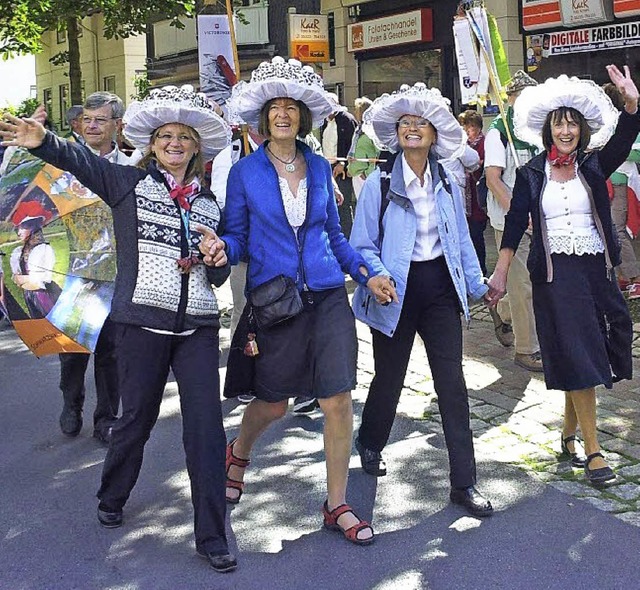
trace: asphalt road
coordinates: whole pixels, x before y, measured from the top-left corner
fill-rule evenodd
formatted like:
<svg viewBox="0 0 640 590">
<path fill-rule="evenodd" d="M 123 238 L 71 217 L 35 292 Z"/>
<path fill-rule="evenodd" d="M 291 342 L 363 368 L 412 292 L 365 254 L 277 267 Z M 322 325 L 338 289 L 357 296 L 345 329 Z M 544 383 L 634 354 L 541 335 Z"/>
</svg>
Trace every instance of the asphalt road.
<svg viewBox="0 0 640 590">
<path fill-rule="evenodd" d="M 372 518 L 378 537 L 371 547 L 357 547 L 321 527 L 324 471 L 320 413 L 309 417 L 287 416 L 266 434 L 256 447 L 241 504 L 230 511 L 231 539 L 241 565 L 235 573 L 220 576 L 194 554 L 191 505 L 181 440 L 181 423 L 175 382 L 168 384 L 160 418 L 148 444 L 140 479 L 125 510 L 125 526 L 114 530 L 101 529 L 95 516 L 97 490 L 105 449 L 91 437 L 90 418 L 96 398 L 89 378 L 84 430 L 76 440 L 62 437 L 56 424 L 61 407 L 56 356 L 37 360 L 23 346 L 12 331 L 0 331 L 0 440 L 0 590 L 120 590 L 207 589 L 278 590 L 559 589 L 631 589 L 639 587 L 640 529 L 543 484 L 526 473 L 483 454 L 478 455 L 478 486 L 492 499 L 497 513 L 490 519 L 476 520 L 448 502 L 446 450 L 441 432 L 430 422 L 398 417 L 386 455 L 390 474 L 378 480 L 364 474 L 354 453 L 351 464 L 349 500 L 363 517 Z M 229 437 L 237 431 L 242 410 L 235 402 L 224 401 L 225 419 Z M 356 415 L 361 411 L 362 391 L 357 396 Z"/>
</svg>

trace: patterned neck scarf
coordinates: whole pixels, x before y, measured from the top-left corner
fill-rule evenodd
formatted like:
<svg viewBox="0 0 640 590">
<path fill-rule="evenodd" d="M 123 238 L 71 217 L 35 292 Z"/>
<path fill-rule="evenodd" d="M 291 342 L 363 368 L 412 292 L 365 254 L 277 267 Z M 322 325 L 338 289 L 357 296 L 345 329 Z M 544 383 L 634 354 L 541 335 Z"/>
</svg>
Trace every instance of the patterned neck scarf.
<svg viewBox="0 0 640 590">
<path fill-rule="evenodd" d="M 178 203 L 181 208 L 186 211 L 189 211 L 191 207 L 190 202 L 191 197 L 200 192 L 201 186 L 198 180 L 194 179 L 189 185 L 183 186 L 179 185 L 171 173 L 163 169 L 160 169 L 166 180 L 170 188 L 170 197 Z"/>
<path fill-rule="evenodd" d="M 576 150 L 569 154 L 563 155 L 559 154 L 557 147 L 553 145 L 547 154 L 547 158 L 550 164 L 555 167 L 566 166 L 574 165 L 577 155 L 577 150 Z"/>
</svg>

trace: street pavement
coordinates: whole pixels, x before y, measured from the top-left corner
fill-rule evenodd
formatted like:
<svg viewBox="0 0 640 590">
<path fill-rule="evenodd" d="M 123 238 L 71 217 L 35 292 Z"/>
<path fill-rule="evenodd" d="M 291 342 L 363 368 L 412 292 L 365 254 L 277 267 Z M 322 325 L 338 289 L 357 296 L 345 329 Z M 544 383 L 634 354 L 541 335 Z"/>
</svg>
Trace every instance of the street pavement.
<svg viewBox="0 0 640 590">
<path fill-rule="evenodd" d="M 61 407 L 57 357 L 34 358 L 9 328 L 0 332 L 0 440 L 0 590 L 142 590 L 209 589 L 276 590 L 563 589 L 628 589 L 640 587 L 640 409 L 638 380 L 628 381 L 598 392 L 601 440 L 619 477 L 614 485 L 599 491 L 586 484 L 583 473 L 558 460 L 563 393 L 546 391 L 541 377 L 514 366 L 512 350 L 498 345 L 486 310 L 479 306 L 465 335 L 465 372 L 469 390 L 478 465 L 478 486 L 492 501 L 497 512 L 489 519 L 475 519 L 448 501 L 448 468 L 438 409 L 423 348 L 415 346 L 392 437 L 385 453 L 390 474 L 377 480 L 361 471 L 356 451 L 352 454 L 348 499 L 361 516 L 372 520 L 378 538 L 370 547 L 354 547 L 338 534 L 322 529 L 321 507 L 325 497 L 321 413 L 301 417 L 289 414 L 269 430 L 256 446 L 241 503 L 229 511 L 230 538 L 240 564 L 236 573 L 217 575 L 194 552 L 189 488 L 182 449 L 178 394 L 173 378 L 167 385 L 160 418 L 147 445 L 141 476 L 125 509 L 125 526 L 111 530 L 100 528 L 95 515 L 97 490 L 105 448 L 90 436 L 95 390 L 89 377 L 84 429 L 77 439 L 63 438 L 56 424 Z M 360 324 L 359 386 L 354 395 L 357 427 L 373 365 L 368 329 Z M 222 403 L 229 439 L 237 433 L 244 407 L 227 399 Z M 221 305 L 228 307 L 231 298 L 227 286 L 220 290 Z M 636 331 L 635 368 L 640 369 L 640 342 Z M 221 329 L 223 352 L 228 346 L 228 330 Z"/>
</svg>

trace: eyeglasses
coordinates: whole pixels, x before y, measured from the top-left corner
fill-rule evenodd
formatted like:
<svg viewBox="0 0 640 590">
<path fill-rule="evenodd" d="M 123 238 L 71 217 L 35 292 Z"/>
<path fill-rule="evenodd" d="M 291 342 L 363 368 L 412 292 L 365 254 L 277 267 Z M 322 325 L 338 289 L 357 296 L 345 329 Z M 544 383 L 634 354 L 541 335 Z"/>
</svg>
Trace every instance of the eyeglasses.
<svg viewBox="0 0 640 590">
<path fill-rule="evenodd" d="M 427 119 L 421 118 L 411 120 L 413 119 L 402 119 L 398 121 L 397 126 L 403 128 L 410 128 L 414 126 L 418 128 L 424 128 L 430 126 L 431 124 Z"/>
<path fill-rule="evenodd" d="M 115 120 L 114 116 L 110 118 L 101 116 L 94 117 L 84 116 L 81 118 L 81 122 L 86 125 L 89 125 L 94 122 L 99 126 L 103 126 L 107 124 L 111 120 Z"/>
<path fill-rule="evenodd" d="M 196 140 L 191 137 L 185 134 L 181 134 L 176 136 L 169 133 L 164 133 L 156 136 L 157 140 L 164 142 L 170 142 L 176 139 L 179 143 L 184 144 L 189 143 Z"/>
</svg>

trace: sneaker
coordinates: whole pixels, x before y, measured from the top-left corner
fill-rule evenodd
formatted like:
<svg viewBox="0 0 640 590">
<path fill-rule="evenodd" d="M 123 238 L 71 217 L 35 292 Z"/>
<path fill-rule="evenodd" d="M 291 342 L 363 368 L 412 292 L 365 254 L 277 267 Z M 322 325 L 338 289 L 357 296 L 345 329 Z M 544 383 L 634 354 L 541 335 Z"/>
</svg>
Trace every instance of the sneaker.
<svg viewBox="0 0 640 590">
<path fill-rule="evenodd" d="M 640 283 L 632 283 L 627 287 L 626 291 L 627 299 L 632 300 L 640 298 Z"/>
<path fill-rule="evenodd" d="M 293 413 L 296 414 L 307 414 L 313 412 L 319 405 L 316 398 L 303 397 L 302 396 L 294 398 Z"/>
<path fill-rule="evenodd" d="M 241 403 L 244 404 L 248 404 L 255 399 L 255 396 L 251 394 L 241 394 L 237 396 L 237 400 Z"/>
<path fill-rule="evenodd" d="M 514 363 L 519 366 L 527 370 L 534 372 L 543 372 L 543 366 L 541 358 L 541 354 L 539 351 L 532 354 L 516 353 L 514 359 Z"/>
</svg>

